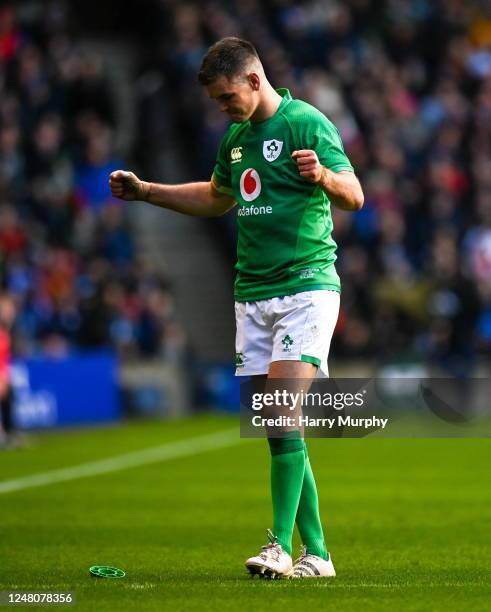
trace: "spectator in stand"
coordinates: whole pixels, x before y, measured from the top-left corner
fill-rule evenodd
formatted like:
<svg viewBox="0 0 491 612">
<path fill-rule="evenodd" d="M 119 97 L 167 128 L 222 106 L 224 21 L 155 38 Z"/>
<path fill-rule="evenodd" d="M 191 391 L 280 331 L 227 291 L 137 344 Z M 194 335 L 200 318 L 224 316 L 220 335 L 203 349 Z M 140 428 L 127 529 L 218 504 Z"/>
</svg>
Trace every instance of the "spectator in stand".
<svg viewBox="0 0 491 612">
<path fill-rule="evenodd" d="M 100 123 L 93 126 L 87 136 L 87 140 L 84 161 L 76 168 L 75 183 L 76 196 L 80 206 L 87 206 L 99 211 L 109 203 L 117 204 L 116 200 L 112 198 L 107 188 L 107 178 L 111 172 L 120 167 L 122 162 L 112 155 L 113 142 L 111 129 L 106 125 Z"/>
<path fill-rule="evenodd" d="M 0 448 L 11 445 L 15 443 L 15 424 L 13 419 L 12 400 L 12 394 L 10 376 L 11 342 L 11 331 L 15 318 L 15 306 L 13 300 L 6 294 L 0 294 Z"/>
</svg>

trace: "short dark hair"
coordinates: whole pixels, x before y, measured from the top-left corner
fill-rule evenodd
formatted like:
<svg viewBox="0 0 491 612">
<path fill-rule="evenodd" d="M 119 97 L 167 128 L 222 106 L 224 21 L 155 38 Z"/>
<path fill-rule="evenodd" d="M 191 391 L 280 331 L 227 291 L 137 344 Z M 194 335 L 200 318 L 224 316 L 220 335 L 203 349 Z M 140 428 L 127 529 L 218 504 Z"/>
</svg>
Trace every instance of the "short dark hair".
<svg viewBox="0 0 491 612">
<path fill-rule="evenodd" d="M 202 62 L 198 77 L 200 83 L 205 86 L 212 83 L 221 76 L 231 79 L 243 72 L 247 65 L 253 59 L 259 59 L 258 53 L 253 45 L 248 41 L 234 37 L 226 37 L 213 44 L 208 50 Z"/>
</svg>

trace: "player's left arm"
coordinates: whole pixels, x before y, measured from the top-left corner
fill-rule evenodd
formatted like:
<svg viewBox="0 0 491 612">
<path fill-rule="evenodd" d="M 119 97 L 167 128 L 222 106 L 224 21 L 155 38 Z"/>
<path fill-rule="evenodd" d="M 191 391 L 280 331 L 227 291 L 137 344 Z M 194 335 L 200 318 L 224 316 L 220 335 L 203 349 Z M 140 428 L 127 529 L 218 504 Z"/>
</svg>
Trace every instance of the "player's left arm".
<svg viewBox="0 0 491 612">
<path fill-rule="evenodd" d="M 341 209 L 351 211 L 356 211 L 362 208 L 364 201 L 364 195 L 359 181 L 354 173 L 349 170 L 342 170 L 335 172 L 326 167 L 321 164 L 315 151 L 304 149 L 292 152 L 292 158 L 296 161 L 300 175 L 310 182 L 320 186 L 334 205 Z"/>
</svg>

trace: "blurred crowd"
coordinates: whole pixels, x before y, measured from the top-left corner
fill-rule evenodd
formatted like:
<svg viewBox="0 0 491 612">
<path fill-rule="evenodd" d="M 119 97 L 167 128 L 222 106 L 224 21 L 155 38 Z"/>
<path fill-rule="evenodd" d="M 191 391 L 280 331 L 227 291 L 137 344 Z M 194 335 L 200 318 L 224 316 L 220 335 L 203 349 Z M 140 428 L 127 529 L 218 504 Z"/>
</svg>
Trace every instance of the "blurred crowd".
<svg viewBox="0 0 491 612">
<path fill-rule="evenodd" d="M 138 257 L 127 215 L 128 207 L 111 198 L 107 182 L 110 171 L 125 166 L 115 151 L 115 95 L 108 83 L 100 57 L 86 50 L 72 38 L 65 4 L 57 2 L 25 2 L 0 4 L 0 277 L 3 289 L 13 300 L 17 314 L 13 330 L 14 350 L 19 355 L 48 354 L 57 357 L 73 350 L 113 346 L 123 358 L 152 357 L 165 353 L 168 335 L 176 334 L 173 299 L 166 279 L 149 269 Z"/>
<path fill-rule="evenodd" d="M 195 76 L 208 45 L 223 36 L 236 35 L 251 40 L 257 47 L 273 86 L 290 88 L 293 96 L 309 101 L 326 114 L 340 129 L 348 154 L 363 185 L 366 197 L 363 210 L 355 214 L 333 210 L 336 239 L 339 245 L 338 267 L 343 283 L 342 308 L 333 346 L 333 355 L 356 357 L 427 358 L 458 375 L 467 373 L 478 355 L 488 354 L 491 347 L 491 4 L 485 1 L 435 0 L 245 0 L 179 3 L 173 0 L 160 0 L 153 3 L 155 35 L 152 50 L 154 65 L 162 71 L 174 93 L 173 108 L 180 144 L 194 176 L 210 177 L 218 144 L 227 126 L 227 119 L 208 101 Z"/>
<path fill-rule="evenodd" d="M 224 36 L 237 35 L 251 40 L 257 47 L 273 85 L 289 88 L 294 96 L 309 101 L 326 114 L 340 129 L 347 152 L 365 189 L 365 207 L 355 215 L 333 209 L 339 269 L 343 284 L 342 307 L 333 345 L 334 356 L 429 359 L 457 374 L 467 373 L 479 355 L 488 355 L 491 348 L 491 4 L 483 0 L 255 0 L 207 1 L 147 0 L 142 7 L 141 59 L 150 90 L 156 73 L 166 84 L 166 103 L 143 106 L 134 156 L 142 164 L 157 157 L 164 140 L 180 152 L 191 178 L 209 178 L 227 119 L 207 98 L 195 75 L 208 45 Z M 100 58 L 77 43 L 66 14 L 68 3 L 52 1 L 0 4 L 0 276 L 3 290 L 13 298 L 17 313 L 13 341 L 17 352 L 63 354 L 74 347 L 114 346 L 125 357 L 153 356 L 165 352 L 166 339 L 180 334 L 174 318 L 174 305 L 167 281 L 139 259 L 125 205 L 110 198 L 106 178 L 114 168 L 125 167 L 115 148 L 117 103 Z M 225 220 L 233 244 L 234 218 L 230 214 Z"/>
</svg>

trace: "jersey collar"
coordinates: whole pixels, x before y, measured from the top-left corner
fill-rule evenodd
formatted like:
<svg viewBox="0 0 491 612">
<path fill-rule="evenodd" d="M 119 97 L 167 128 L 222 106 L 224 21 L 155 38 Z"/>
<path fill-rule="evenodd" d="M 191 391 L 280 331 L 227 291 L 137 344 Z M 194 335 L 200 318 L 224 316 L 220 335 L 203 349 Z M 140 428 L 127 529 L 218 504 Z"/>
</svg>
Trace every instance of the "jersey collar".
<svg viewBox="0 0 491 612">
<path fill-rule="evenodd" d="M 280 104 L 274 114 L 263 121 L 259 122 L 253 122 L 249 121 L 250 127 L 258 129 L 268 125 L 278 117 L 284 108 L 292 99 L 290 92 L 287 88 L 279 88 L 275 90 L 282 98 Z"/>
<path fill-rule="evenodd" d="M 277 88 L 276 91 L 283 99 L 282 103 L 280 103 L 280 108 L 284 102 L 293 100 L 289 90 L 286 88 Z"/>
</svg>

